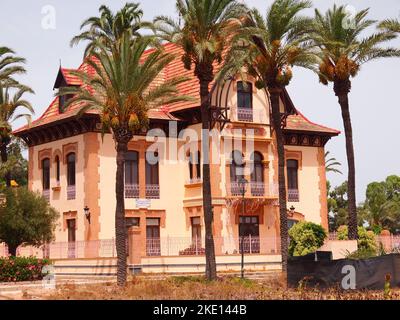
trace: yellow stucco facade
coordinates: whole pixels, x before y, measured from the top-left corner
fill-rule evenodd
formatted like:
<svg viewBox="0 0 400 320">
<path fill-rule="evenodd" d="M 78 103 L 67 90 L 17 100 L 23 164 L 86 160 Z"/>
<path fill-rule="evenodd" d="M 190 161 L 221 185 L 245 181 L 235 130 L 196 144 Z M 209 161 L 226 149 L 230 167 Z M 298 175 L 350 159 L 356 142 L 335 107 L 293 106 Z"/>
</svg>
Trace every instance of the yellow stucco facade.
<svg viewBox="0 0 400 320">
<path fill-rule="evenodd" d="M 214 130 L 210 151 L 211 163 L 211 184 L 214 213 L 213 229 L 217 256 L 239 254 L 240 225 L 243 213 L 249 220 L 250 228 L 258 228 L 255 238 L 261 239 L 254 244 L 254 253 L 273 255 L 279 253 L 279 224 L 277 176 L 277 158 L 274 135 L 270 125 L 269 100 L 264 90 L 258 90 L 249 78 L 252 85 L 252 100 L 251 119 L 239 119 L 237 104 L 237 79 L 231 85 L 224 84 L 213 97 L 214 102 L 221 96 L 224 104 L 230 107 L 228 114 L 230 120 L 222 131 Z M 75 220 L 74 242 L 97 241 L 115 238 L 115 191 L 116 157 L 115 145 L 111 134 L 102 135 L 97 129 L 68 137 L 29 146 L 29 188 L 43 193 L 43 169 L 41 165 L 43 159 L 50 158 L 50 189 L 47 194 L 50 204 L 61 213 L 55 235 L 56 242 L 71 242 L 71 226 L 67 220 Z M 182 152 L 185 156 L 190 146 L 200 146 L 202 141 L 189 140 L 194 135 L 201 137 L 199 124 L 188 124 L 178 138 L 166 137 L 158 169 L 159 193 L 158 197 L 146 200 L 146 151 L 155 140 L 144 136 L 135 136 L 128 146 L 129 151 L 136 151 L 138 155 L 138 197 L 125 199 L 126 218 L 140 218 L 128 231 L 130 264 L 138 264 L 148 255 L 164 256 L 183 256 L 186 248 L 192 248 L 194 233 L 193 218 L 200 218 L 197 229 L 201 237 L 205 235 L 202 208 L 202 175 L 200 171 L 199 179 L 191 179 L 187 157 L 175 158 Z M 298 164 L 297 176 L 298 180 L 297 199 L 288 200 L 288 208 L 293 206 L 294 210 L 289 217 L 293 220 L 306 220 L 321 224 L 327 229 L 326 183 L 324 155 L 324 143 L 320 143 L 320 132 L 307 131 L 295 129 L 286 130 L 286 135 L 292 139 L 285 147 L 286 160 L 295 159 Z M 238 149 L 242 153 L 246 164 L 245 179 L 252 181 L 251 165 L 253 152 L 258 152 L 262 158 L 261 166 L 262 184 L 256 193 L 251 182 L 245 196 L 245 208 L 242 207 L 241 196 L 234 192 L 231 179 L 231 152 Z M 69 188 L 67 178 L 68 154 L 75 153 L 75 198 L 68 199 Z M 155 219 L 159 221 L 156 247 L 157 251 L 149 254 L 149 234 L 154 235 L 148 219 Z M 314 143 L 297 143 L 307 135 L 312 135 Z M 60 159 L 60 178 L 57 182 L 56 156 Z M 90 212 L 90 223 L 85 214 L 85 206 Z M 283 110 L 288 102 L 282 99 Z M 200 239 L 198 247 L 204 246 Z"/>
</svg>

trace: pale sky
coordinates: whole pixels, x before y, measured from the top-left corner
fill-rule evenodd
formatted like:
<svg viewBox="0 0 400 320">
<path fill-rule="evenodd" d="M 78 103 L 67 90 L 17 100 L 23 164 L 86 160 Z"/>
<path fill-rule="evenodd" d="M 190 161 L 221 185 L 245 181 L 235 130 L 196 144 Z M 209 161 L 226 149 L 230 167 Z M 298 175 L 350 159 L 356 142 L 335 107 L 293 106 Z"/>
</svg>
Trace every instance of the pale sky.
<svg viewBox="0 0 400 320">
<path fill-rule="evenodd" d="M 54 93 L 52 89 L 61 59 L 62 67 L 75 68 L 81 64 L 84 45 L 70 48 L 69 43 L 74 35 L 78 34 L 81 22 L 89 16 L 97 15 L 99 6 L 104 3 L 115 10 L 123 6 L 126 1 L 116 0 L 109 1 L 105 0 L 18 0 L 8 1 L 2 0 L 0 15 L 0 46 L 8 46 L 27 59 L 27 73 L 20 80 L 34 89 L 36 94 L 28 97 L 36 111 L 35 118 L 40 116 L 53 99 Z M 400 116 L 400 89 L 399 85 L 400 59 L 384 59 L 363 66 L 357 78 L 353 80 L 353 87 L 350 96 L 350 107 L 352 118 L 356 158 L 357 202 L 364 201 L 366 185 L 371 182 L 383 180 L 390 174 L 400 175 L 399 156 L 400 143 L 397 138 Z M 306 70 L 294 69 L 294 78 L 288 88 L 289 93 L 297 108 L 312 121 L 343 131 L 340 109 L 331 87 L 325 87 L 319 83 L 316 75 Z M 339 5 L 348 4 L 354 7 L 356 11 L 370 7 L 370 18 L 380 20 L 390 17 L 400 19 L 400 0 L 314 0 L 314 6 L 323 12 L 335 3 Z M 346 180 L 346 159 L 344 133 L 329 142 L 325 148 L 343 164 L 342 170 L 345 175 L 329 174 L 328 178 L 334 186 Z M 151 1 L 141 0 L 141 7 L 145 14 L 144 19 L 151 20 L 154 16 L 162 14 L 176 17 L 174 0 Z M 56 12 L 55 29 L 45 29 L 42 25 L 44 15 L 41 10 L 46 10 L 47 6 L 52 6 Z M 245 0 L 250 7 L 256 7 L 264 13 L 272 0 Z M 400 40 L 395 40 L 392 45 L 400 46 Z M 14 123 L 15 128 L 20 126 L 22 122 Z M 313 11 L 309 10 L 304 13 L 312 15 Z"/>
</svg>

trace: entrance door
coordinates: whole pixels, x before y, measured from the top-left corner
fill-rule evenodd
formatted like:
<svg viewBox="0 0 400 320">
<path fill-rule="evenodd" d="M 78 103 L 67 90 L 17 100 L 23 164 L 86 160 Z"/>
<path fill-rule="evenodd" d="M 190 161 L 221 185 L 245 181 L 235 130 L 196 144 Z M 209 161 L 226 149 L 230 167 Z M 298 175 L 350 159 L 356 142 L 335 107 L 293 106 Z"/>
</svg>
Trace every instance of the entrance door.
<svg viewBox="0 0 400 320">
<path fill-rule="evenodd" d="M 259 232 L 259 220 L 258 216 L 240 216 L 239 231 L 239 250 L 241 253 L 242 247 L 242 240 L 243 242 L 243 253 L 260 253 Z"/>
<path fill-rule="evenodd" d="M 157 256 L 161 255 L 160 244 L 160 219 L 156 218 L 150 218 L 146 219 L 146 247 L 147 255 L 150 256 Z"/>
<path fill-rule="evenodd" d="M 68 258 L 75 258 L 75 252 L 76 242 L 75 244 L 76 238 L 76 220 L 74 219 L 69 219 L 67 220 L 68 240 Z"/>
</svg>

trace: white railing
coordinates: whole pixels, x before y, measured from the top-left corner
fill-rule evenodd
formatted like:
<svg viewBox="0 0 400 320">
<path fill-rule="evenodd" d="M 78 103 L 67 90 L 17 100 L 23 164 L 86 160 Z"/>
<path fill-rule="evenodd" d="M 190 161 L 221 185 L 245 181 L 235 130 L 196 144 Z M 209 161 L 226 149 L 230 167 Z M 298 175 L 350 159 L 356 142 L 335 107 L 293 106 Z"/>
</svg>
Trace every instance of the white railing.
<svg viewBox="0 0 400 320">
<path fill-rule="evenodd" d="M 180 256 L 205 255 L 205 239 L 194 239 L 190 237 L 164 237 L 162 238 L 158 238 L 146 239 L 146 254 L 149 256 Z M 243 249 L 244 253 L 255 254 L 278 254 L 280 251 L 280 240 L 275 237 L 252 237 L 248 236 L 243 238 Z M 214 242 L 216 253 L 221 255 L 235 255 L 241 253 L 241 238 L 233 237 L 214 237 Z"/>
<path fill-rule="evenodd" d="M 72 186 L 67 186 L 67 200 L 74 200 L 76 197 L 76 186 L 74 185 L 70 185 Z"/>
<path fill-rule="evenodd" d="M 288 189 L 288 202 L 299 202 L 299 190 L 297 189 Z"/>
<path fill-rule="evenodd" d="M 125 184 L 125 198 L 139 198 L 139 185 L 137 184 Z"/>
<path fill-rule="evenodd" d="M 105 240 L 79 241 L 73 242 L 57 242 L 44 245 L 40 247 L 20 246 L 17 250 L 17 256 L 34 256 L 40 258 L 61 259 L 102 258 L 109 258 L 116 257 L 115 239 L 107 239 Z M 163 237 L 159 238 L 151 238 L 134 240 L 128 241 L 129 252 L 134 252 L 140 256 L 200 256 L 205 255 L 205 238 L 194 239 L 191 237 Z M 280 250 L 280 239 L 275 237 L 252 237 L 248 236 L 243 238 L 243 252 L 247 254 L 257 254 L 270 255 L 279 254 Z M 215 250 L 217 255 L 237 255 L 241 253 L 241 238 L 235 237 L 214 237 Z M 0 256 L 4 257 L 8 256 L 8 251 L 5 244 L 0 244 Z M 140 248 L 144 248 L 144 251 L 139 252 Z"/>
<path fill-rule="evenodd" d="M 160 197 L 160 186 L 155 184 L 146 184 L 146 198 L 149 199 L 159 199 Z"/>
<path fill-rule="evenodd" d="M 42 193 L 42 195 L 46 200 L 47 201 L 49 202 L 50 200 L 50 191 L 48 188 L 47 190 L 43 190 Z"/>
<path fill-rule="evenodd" d="M 253 122 L 253 112 L 252 108 L 242 108 L 238 107 L 237 110 L 238 116 L 238 120 L 241 121 L 249 122 Z"/>
</svg>

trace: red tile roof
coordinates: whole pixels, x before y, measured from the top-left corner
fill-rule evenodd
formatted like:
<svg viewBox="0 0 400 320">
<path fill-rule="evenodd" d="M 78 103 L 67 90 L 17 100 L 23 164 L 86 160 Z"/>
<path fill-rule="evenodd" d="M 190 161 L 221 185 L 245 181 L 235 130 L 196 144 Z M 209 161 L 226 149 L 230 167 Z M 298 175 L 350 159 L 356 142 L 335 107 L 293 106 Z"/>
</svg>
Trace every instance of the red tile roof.
<svg viewBox="0 0 400 320">
<path fill-rule="evenodd" d="M 306 118 L 304 115 L 297 110 L 298 114 L 294 115 L 289 115 L 286 122 L 286 126 L 285 129 L 288 130 L 314 132 L 328 133 L 329 134 L 336 135 L 340 134 L 340 131 L 321 125 L 315 123 Z"/>
<path fill-rule="evenodd" d="M 200 103 L 200 98 L 199 93 L 200 89 L 198 80 L 193 74 L 193 70 L 186 70 L 183 65 L 181 58 L 183 51 L 182 49 L 173 44 L 164 44 L 165 51 L 173 54 L 177 57 L 161 72 L 156 80 L 156 83 L 165 81 L 173 78 L 177 76 L 185 76 L 189 79 L 177 86 L 180 94 L 194 97 L 195 101 L 185 101 L 176 103 L 153 110 L 149 112 L 150 119 L 176 120 L 180 120 L 171 114 L 171 112 L 191 108 L 198 107 Z M 50 123 L 56 121 L 76 116 L 82 104 L 73 104 L 67 110 L 62 113 L 59 112 L 58 103 L 58 99 L 56 97 L 41 117 L 31 123 L 29 127 L 27 125 L 15 131 L 15 133 L 23 131 Z M 299 130 L 320 132 L 338 135 L 339 131 L 316 124 L 310 121 L 300 113 L 297 114 L 289 116 L 287 123 L 287 129 L 292 130 Z M 72 85 L 81 85 L 80 79 L 71 73 L 72 69 L 61 68 L 60 70 L 67 84 Z M 77 70 L 82 70 L 90 74 L 95 74 L 94 69 L 84 62 Z M 144 57 L 151 53 L 155 49 L 150 49 L 145 53 Z M 87 113 L 96 113 L 94 110 Z M 219 68 L 215 65 L 215 69 Z"/>
<path fill-rule="evenodd" d="M 74 76 L 71 72 L 75 70 L 71 69 L 61 68 L 61 71 L 65 80 L 68 85 L 77 86 L 78 86 L 82 85 L 82 81 L 75 75 Z"/>
</svg>

